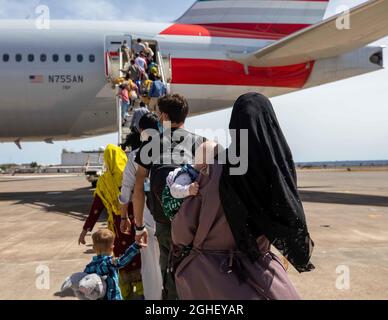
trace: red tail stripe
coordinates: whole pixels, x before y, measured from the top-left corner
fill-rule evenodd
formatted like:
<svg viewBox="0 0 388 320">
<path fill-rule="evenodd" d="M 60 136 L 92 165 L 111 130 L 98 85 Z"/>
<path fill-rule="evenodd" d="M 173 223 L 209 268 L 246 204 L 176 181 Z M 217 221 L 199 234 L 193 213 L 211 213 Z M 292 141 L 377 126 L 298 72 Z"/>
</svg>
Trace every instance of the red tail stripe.
<svg viewBox="0 0 388 320">
<path fill-rule="evenodd" d="M 302 88 L 305 84 L 309 77 L 313 68 L 314 62 L 278 67 L 248 67 L 249 74 L 245 74 L 243 65 L 233 61 L 222 60 L 198 59 L 172 58 L 172 84 L 220 85 L 253 86 L 279 87 L 296 88 Z"/>
<path fill-rule="evenodd" d="M 108 63 L 109 56 L 109 52 L 106 52 L 104 56 L 105 74 L 107 78 L 109 76 Z"/>
<path fill-rule="evenodd" d="M 198 36 L 218 37 L 237 38 L 265 39 L 268 40 L 277 40 L 309 26 L 309 24 L 284 24 L 262 23 L 213 23 L 211 24 L 199 24 L 195 25 L 187 24 L 174 24 L 160 33 L 163 35 Z"/>
</svg>

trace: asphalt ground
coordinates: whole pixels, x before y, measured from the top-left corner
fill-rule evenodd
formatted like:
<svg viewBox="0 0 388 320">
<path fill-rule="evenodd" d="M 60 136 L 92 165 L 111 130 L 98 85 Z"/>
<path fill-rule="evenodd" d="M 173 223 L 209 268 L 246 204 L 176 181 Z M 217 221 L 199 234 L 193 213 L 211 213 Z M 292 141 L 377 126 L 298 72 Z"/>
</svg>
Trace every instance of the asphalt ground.
<svg viewBox="0 0 388 320">
<path fill-rule="evenodd" d="M 303 299 L 388 299 L 388 171 L 368 171 L 302 170 L 298 173 L 298 182 L 311 235 L 315 243 L 315 247 L 312 260 L 317 268 L 312 272 L 299 274 L 290 266 L 288 270 L 290 277 Z M 92 201 L 93 191 L 83 175 L 48 175 L 44 176 L 26 175 L 0 175 L 0 268 L 0 272 L 4 275 L 0 285 L 0 299 L 75 299 L 70 296 L 62 296 L 59 291 L 62 281 L 71 273 L 81 271 L 93 255 L 90 236 L 87 237 L 87 246 L 79 246 L 77 240 Z M 104 227 L 104 216 L 95 228 Z"/>
</svg>

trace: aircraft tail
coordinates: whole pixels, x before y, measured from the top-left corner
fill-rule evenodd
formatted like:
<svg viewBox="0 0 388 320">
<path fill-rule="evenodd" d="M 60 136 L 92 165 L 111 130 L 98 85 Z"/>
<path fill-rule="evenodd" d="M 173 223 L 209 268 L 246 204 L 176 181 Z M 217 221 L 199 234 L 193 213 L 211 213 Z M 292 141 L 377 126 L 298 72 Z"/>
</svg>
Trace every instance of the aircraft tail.
<svg viewBox="0 0 388 320">
<path fill-rule="evenodd" d="M 250 38 L 271 39 L 276 40 L 300 30 L 306 27 L 321 21 L 325 13 L 329 0 L 304 0 L 302 1 L 288 0 L 199 0 L 175 22 L 181 24 L 193 24 L 203 26 L 211 30 L 213 36 L 222 36 L 233 32 L 242 38 Z"/>
</svg>

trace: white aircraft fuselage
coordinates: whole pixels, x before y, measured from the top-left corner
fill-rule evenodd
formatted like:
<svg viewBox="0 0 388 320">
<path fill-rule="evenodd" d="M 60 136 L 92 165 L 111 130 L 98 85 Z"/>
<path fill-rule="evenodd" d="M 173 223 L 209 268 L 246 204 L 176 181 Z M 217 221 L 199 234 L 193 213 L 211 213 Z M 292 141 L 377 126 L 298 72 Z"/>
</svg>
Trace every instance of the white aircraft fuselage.
<svg viewBox="0 0 388 320">
<path fill-rule="evenodd" d="M 108 86 L 106 76 L 106 36 L 129 36 L 133 39 L 139 38 L 156 41 L 162 55 L 171 57 L 171 77 L 170 92 L 182 94 L 188 99 L 191 115 L 204 113 L 230 107 L 239 95 L 251 91 L 257 91 L 271 97 L 381 69 L 380 65 L 371 63 L 369 57 L 377 49 L 365 47 L 341 56 L 301 64 L 271 68 L 252 68 L 231 60 L 228 53 L 249 53 L 269 45 L 277 40 L 270 37 L 263 39 L 223 35 L 214 36 L 202 33 L 201 27 L 179 25 L 172 23 L 72 21 L 51 21 L 49 30 L 36 28 L 35 21 L 6 21 L 0 21 L 0 141 L 21 141 L 65 140 L 110 133 L 117 130 L 114 92 Z"/>
</svg>

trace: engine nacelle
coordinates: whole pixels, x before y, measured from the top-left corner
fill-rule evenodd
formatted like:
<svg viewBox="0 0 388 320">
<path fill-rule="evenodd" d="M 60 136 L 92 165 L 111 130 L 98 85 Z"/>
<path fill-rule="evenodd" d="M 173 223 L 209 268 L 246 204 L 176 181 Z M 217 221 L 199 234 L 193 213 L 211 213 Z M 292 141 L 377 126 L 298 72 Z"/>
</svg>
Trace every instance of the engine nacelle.
<svg viewBox="0 0 388 320">
<path fill-rule="evenodd" d="M 304 88 L 309 88 L 356 76 L 383 69 L 383 51 L 384 47 L 380 46 L 367 46 L 337 57 L 322 59 L 315 62 L 313 70 Z"/>
</svg>

